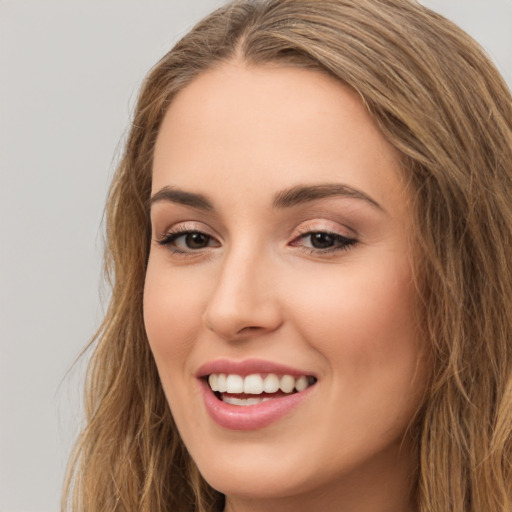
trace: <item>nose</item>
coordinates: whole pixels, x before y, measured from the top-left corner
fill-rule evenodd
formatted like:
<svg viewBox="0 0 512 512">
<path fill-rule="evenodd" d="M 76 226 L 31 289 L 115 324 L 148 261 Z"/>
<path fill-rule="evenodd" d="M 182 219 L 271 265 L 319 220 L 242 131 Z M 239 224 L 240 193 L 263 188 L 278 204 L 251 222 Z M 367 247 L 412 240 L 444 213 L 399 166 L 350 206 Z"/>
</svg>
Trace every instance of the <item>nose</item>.
<svg viewBox="0 0 512 512">
<path fill-rule="evenodd" d="M 282 322 L 281 312 L 277 298 L 277 284 L 273 276 L 272 266 L 261 255 L 249 254 L 239 251 L 238 254 L 234 252 L 226 257 L 222 264 L 213 290 L 203 315 L 203 325 L 225 340 L 232 341 L 248 338 L 269 333 L 278 329 Z"/>
</svg>

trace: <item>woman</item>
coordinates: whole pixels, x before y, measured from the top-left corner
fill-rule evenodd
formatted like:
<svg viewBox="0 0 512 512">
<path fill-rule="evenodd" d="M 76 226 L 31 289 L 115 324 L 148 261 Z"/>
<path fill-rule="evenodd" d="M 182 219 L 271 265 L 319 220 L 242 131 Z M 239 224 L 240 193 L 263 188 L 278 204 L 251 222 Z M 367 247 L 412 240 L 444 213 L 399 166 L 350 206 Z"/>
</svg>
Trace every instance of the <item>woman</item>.
<svg viewBox="0 0 512 512">
<path fill-rule="evenodd" d="M 124 157 L 115 176 L 107 207 L 106 267 L 113 287 L 108 314 L 97 336 L 87 387 L 87 426 L 76 448 L 66 497 L 74 510 L 217 511 L 511 511 L 512 407 L 512 268 L 507 261 L 512 239 L 512 99 L 502 79 L 474 42 L 449 21 L 409 0 L 241 0 L 216 11 L 185 36 L 149 73 L 140 96 Z"/>
</svg>

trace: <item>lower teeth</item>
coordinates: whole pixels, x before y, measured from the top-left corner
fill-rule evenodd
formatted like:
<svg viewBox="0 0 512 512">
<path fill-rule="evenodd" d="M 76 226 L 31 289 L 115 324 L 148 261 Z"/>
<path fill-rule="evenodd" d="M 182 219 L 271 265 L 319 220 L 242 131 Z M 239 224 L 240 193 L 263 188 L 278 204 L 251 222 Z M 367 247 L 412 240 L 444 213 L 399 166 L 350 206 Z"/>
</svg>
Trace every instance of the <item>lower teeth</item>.
<svg viewBox="0 0 512 512">
<path fill-rule="evenodd" d="M 244 406 L 257 405 L 257 404 L 271 400 L 272 399 L 268 397 L 258 398 L 250 398 L 244 399 L 226 396 L 222 396 L 221 398 L 223 402 L 233 405 Z"/>
</svg>

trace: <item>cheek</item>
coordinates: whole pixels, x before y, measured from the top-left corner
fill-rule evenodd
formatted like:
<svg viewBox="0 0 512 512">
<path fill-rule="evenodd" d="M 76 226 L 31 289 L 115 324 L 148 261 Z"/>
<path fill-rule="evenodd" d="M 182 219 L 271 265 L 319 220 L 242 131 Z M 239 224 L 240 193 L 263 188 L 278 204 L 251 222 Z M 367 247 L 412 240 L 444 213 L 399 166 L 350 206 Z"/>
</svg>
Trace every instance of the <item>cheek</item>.
<svg viewBox="0 0 512 512">
<path fill-rule="evenodd" d="M 414 290 L 407 260 L 391 256 L 369 264 L 365 261 L 337 269 L 320 269 L 313 274 L 303 273 L 306 277 L 290 299 L 295 303 L 296 318 L 300 319 L 301 333 L 324 357 L 334 376 L 352 384 L 359 389 L 370 389 L 372 380 L 377 389 L 386 383 L 398 385 L 413 378 L 419 355 L 419 343 L 414 314 Z"/>
<path fill-rule="evenodd" d="M 318 432 L 316 439 L 338 439 L 341 433 L 350 442 L 341 444 L 333 441 L 330 448 L 333 459 L 357 460 L 372 451 L 378 451 L 388 444 L 401 439 L 420 405 L 426 380 L 426 365 L 422 363 L 418 333 L 414 319 L 414 295 L 408 267 L 382 264 L 362 269 L 352 265 L 347 273 L 341 268 L 327 279 L 327 275 L 311 275 L 295 295 L 295 309 L 301 336 L 322 356 L 326 369 L 322 384 L 328 405 L 324 408 L 326 420 L 317 426 Z M 321 442 L 312 441 L 311 452 L 322 450 Z M 317 289 L 313 297 L 311 289 Z"/>
<path fill-rule="evenodd" d="M 160 368 L 163 363 L 167 365 L 179 365 L 185 360 L 200 327 L 202 311 L 201 296 L 200 290 L 189 277 L 181 275 L 179 272 L 173 273 L 156 262 L 152 262 L 150 256 L 146 277 L 144 292 L 144 320 L 147 336 L 158 367 Z"/>
</svg>

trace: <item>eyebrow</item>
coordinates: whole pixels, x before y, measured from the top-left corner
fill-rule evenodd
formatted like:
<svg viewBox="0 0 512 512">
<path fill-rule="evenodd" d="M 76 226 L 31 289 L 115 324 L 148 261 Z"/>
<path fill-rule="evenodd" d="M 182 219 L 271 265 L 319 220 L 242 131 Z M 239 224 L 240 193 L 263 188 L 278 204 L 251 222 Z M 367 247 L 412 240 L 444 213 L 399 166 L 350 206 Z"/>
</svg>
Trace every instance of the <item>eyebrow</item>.
<svg viewBox="0 0 512 512">
<path fill-rule="evenodd" d="M 336 197 L 353 198 L 363 200 L 380 210 L 384 211 L 383 207 L 375 200 L 363 192 L 343 184 L 331 183 L 326 184 L 310 185 L 299 185 L 282 191 L 277 193 L 274 198 L 273 203 L 273 208 L 286 208 L 313 201 L 325 198 Z"/>
<path fill-rule="evenodd" d="M 174 187 L 166 186 L 161 189 L 151 196 L 149 203 L 149 208 L 157 202 L 166 201 L 207 211 L 215 210 L 212 201 L 202 194 L 189 192 Z"/>
<path fill-rule="evenodd" d="M 353 198 L 363 200 L 378 209 L 384 211 L 381 205 L 372 198 L 363 192 L 346 185 L 326 183 L 328 184 L 306 185 L 299 185 L 286 189 L 275 194 L 272 203 L 273 208 L 279 209 L 288 208 L 320 199 L 335 197 Z M 188 192 L 175 187 L 165 186 L 150 197 L 149 208 L 157 202 L 166 201 L 206 211 L 212 211 L 215 209 L 213 203 L 206 195 L 198 193 Z"/>
</svg>

